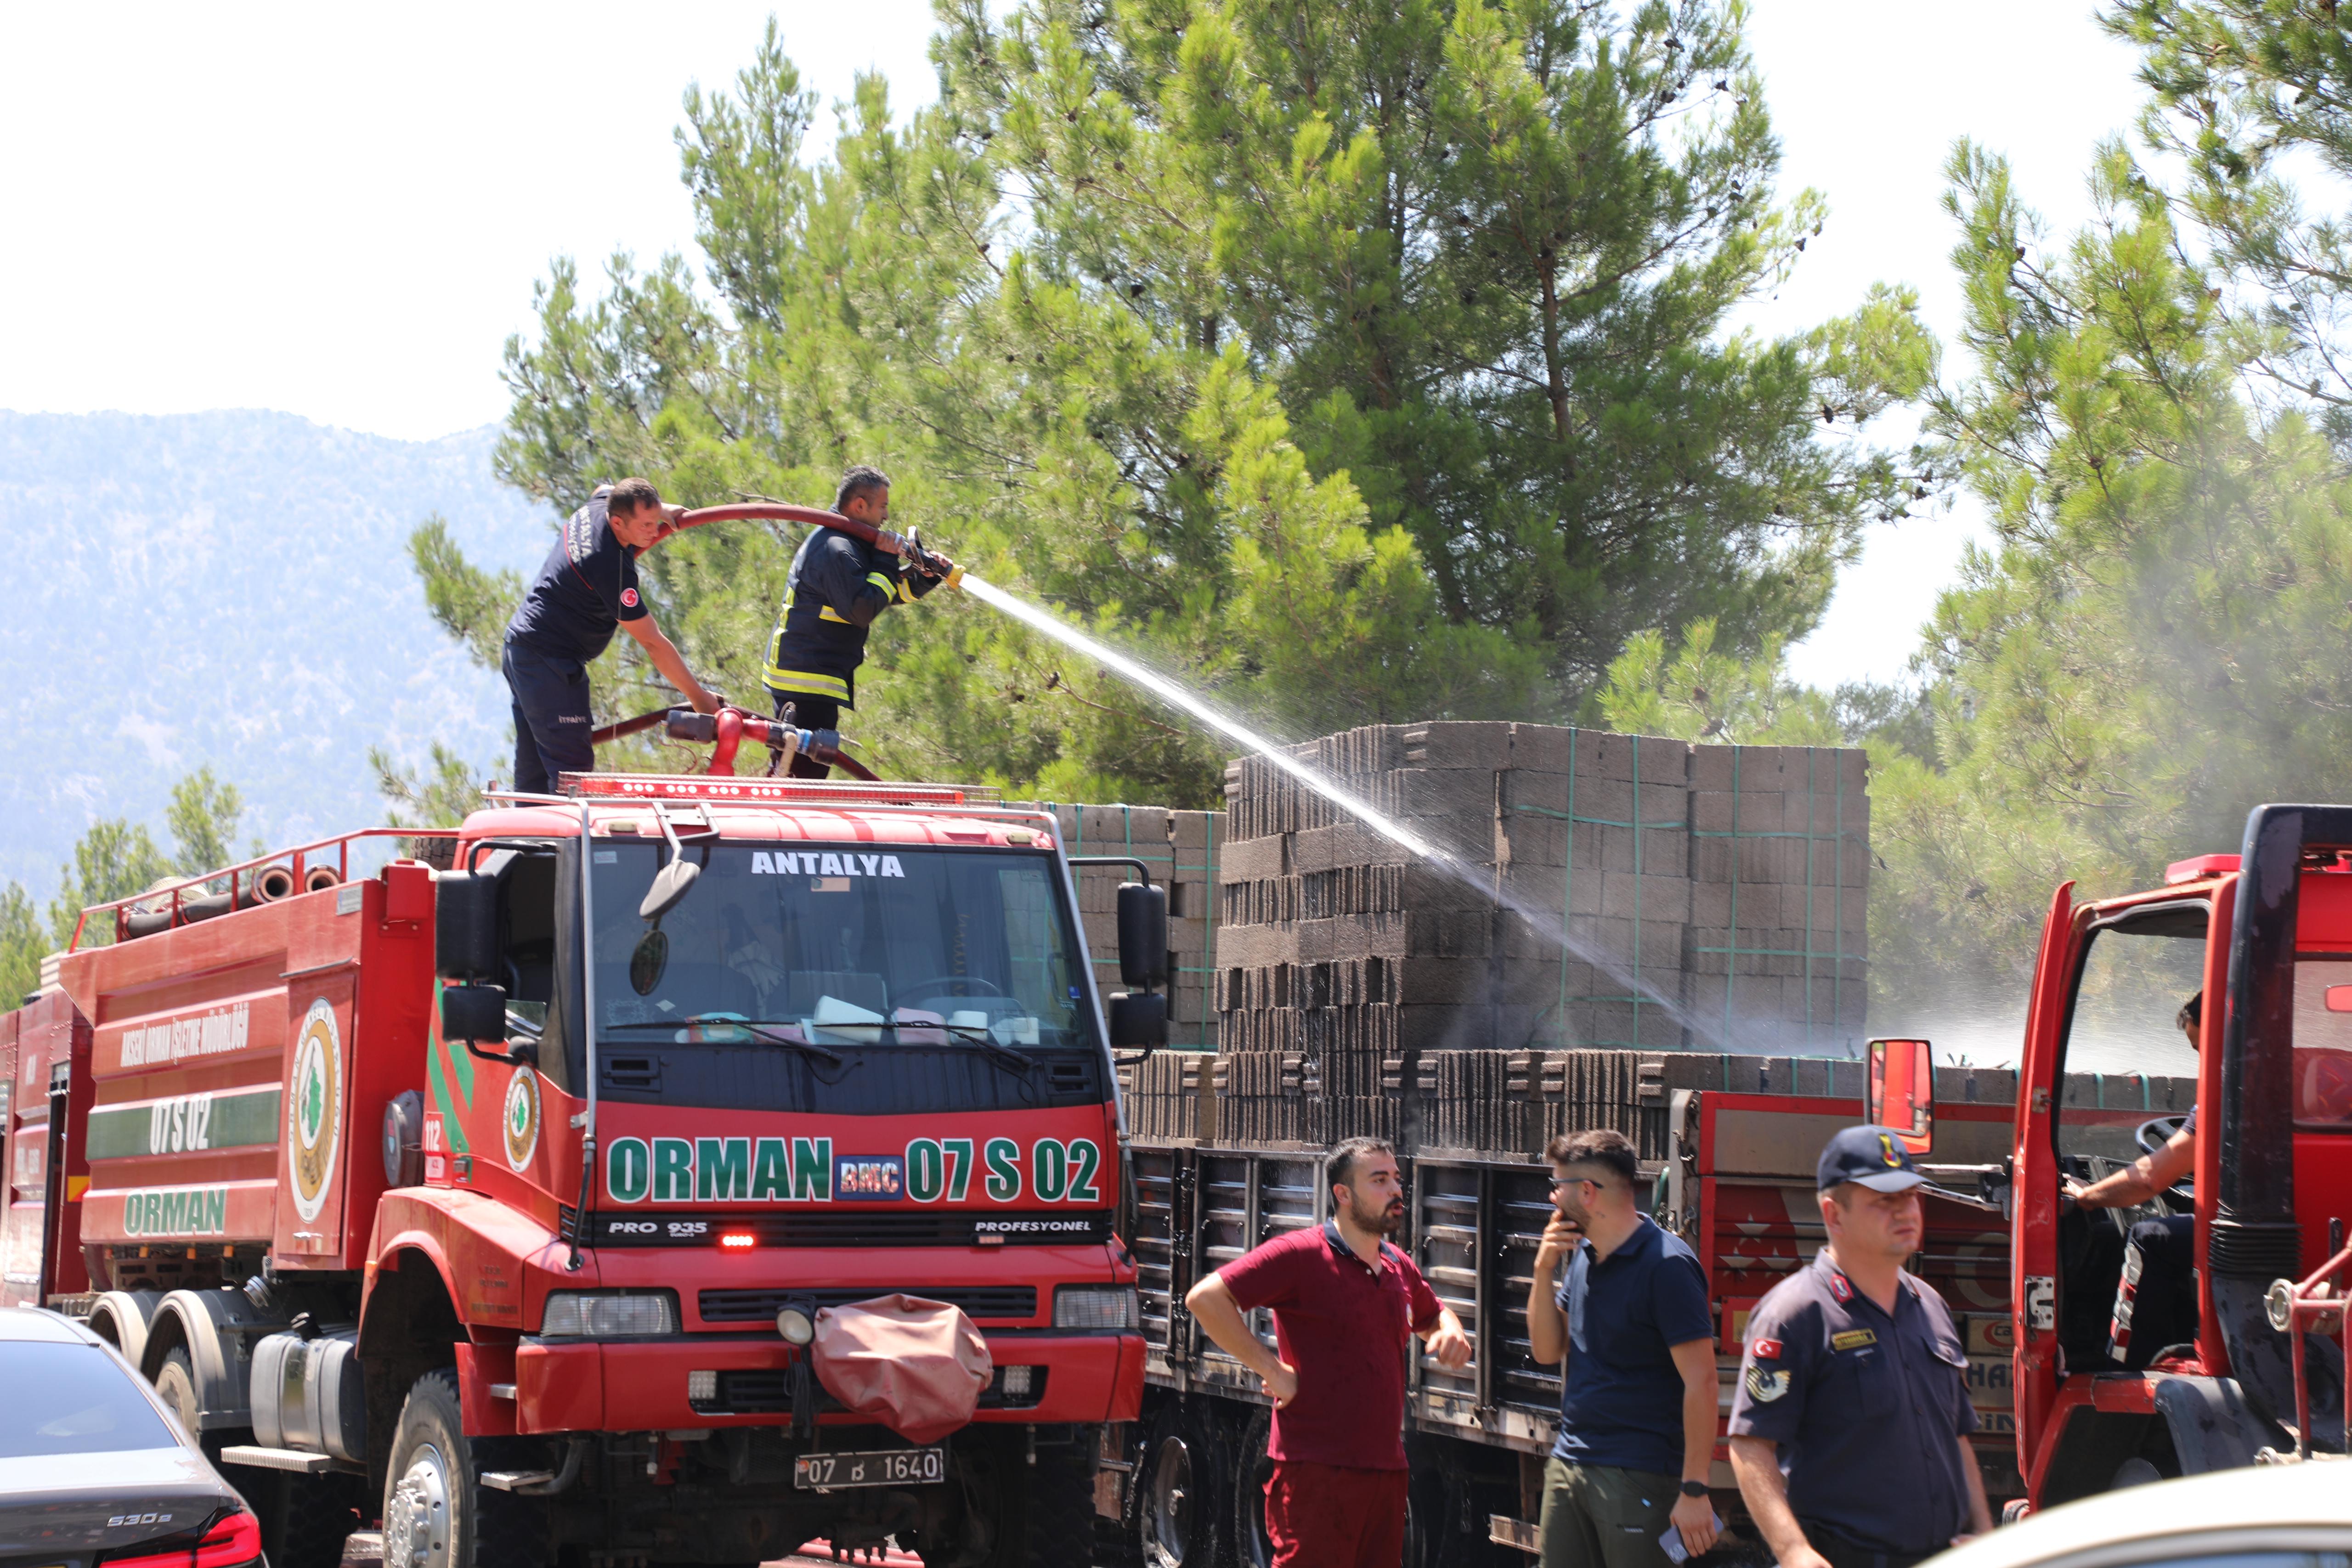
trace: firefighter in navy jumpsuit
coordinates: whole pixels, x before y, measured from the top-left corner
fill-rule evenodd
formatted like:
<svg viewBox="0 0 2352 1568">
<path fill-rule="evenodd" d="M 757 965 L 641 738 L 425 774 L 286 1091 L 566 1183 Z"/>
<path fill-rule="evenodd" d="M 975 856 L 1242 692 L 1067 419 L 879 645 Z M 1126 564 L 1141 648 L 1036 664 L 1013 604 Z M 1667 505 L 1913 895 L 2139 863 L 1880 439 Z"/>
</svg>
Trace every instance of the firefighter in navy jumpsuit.
<svg viewBox="0 0 2352 1568">
<path fill-rule="evenodd" d="M 843 708 L 855 707 L 855 674 L 862 663 L 870 627 L 885 608 L 922 599 L 942 580 L 879 547 L 833 528 L 812 529 L 793 559 L 777 622 L 772 634 L 762 677 L 778 716 L 805 729 L 836 729 Z M 888 478 L 875 469 L 859 466 L 845 475 L 834 510 L 880 528 L 888 519 Z M 830 769 L 796 754 L 790 770 L 794 777 L 823 779 Z M 934 556 L 942 570 L 952 570 L 953 562 Z"/>
</svg>

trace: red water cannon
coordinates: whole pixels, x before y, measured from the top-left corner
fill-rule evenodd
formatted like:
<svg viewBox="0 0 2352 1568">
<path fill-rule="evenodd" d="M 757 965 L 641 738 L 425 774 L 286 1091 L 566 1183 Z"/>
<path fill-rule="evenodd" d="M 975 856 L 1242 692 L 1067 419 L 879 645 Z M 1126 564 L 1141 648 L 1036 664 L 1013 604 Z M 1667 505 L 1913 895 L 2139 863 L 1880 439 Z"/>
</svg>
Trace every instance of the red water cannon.
<svg viewBox="0 0 2352 1568">
<path fill-rule="evenodd" d="M 839 733 L 831 729 L 807 729 L 723 705 L 713 714 L 704 715 L 688 708 L 667 709 L 664 725 L 668 738 L 698 744 L 711 744 L 714 747 L 709 772 L 715 776 L 733 776 L 739 748 L 747 739 L 783 754 L 778 768 L 788 768 L 793 756 L 803 756 L 823 766 L 841 768 L 853 778 L 866 782 L 879 781 L 874 773 L 841 749 Z"/>
</svg>

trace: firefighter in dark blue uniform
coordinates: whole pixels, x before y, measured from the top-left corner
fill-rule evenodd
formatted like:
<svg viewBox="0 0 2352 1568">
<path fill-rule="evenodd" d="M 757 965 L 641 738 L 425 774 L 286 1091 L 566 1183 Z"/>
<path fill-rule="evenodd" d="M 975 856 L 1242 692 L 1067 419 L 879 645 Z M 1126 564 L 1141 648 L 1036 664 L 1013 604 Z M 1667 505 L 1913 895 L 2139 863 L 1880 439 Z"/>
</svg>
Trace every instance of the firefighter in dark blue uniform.
<svg viewBox="0 0 2352 1568">
<path fill-rule="evenodd" d="M 893 603 L 913 603 L 948 578 L 931 575 L 900 556 L 832 528 L 811 530 L 793 559 L 762 674 L 777 716 L 807 729 L 838 729 L 840 710 L 855 706 L 855 680 L 874 620 Z M 833 510 L 879 528 L 889 519 L 888 478 L 877 469 L 860 465 L 845 473 Z M 830 769 L 795 754 L 790 771 L 794 777 L 823 779 Z M 933 552 L 929 559 L 945 574 L 953 573 L 953 562 Z"/>
<path fill-rule="evenodd" d="M 1983 1482 L 1968 1436 L 1978 1425 L 1967 1385 L 1967 1358 L 1952 1316 L 1937 1292 L 1901 1267 L 1920 1248 L 1925 1229 L 1917 1174 L 1897 1134 L 1883 1127 L 1857 1126 L 1835 1134 L 1822 1155 L 1816 1178 L 1829 1242 L 1811 1262 L 1765 1294 L 1748 1318 L 1741 1377 L 1728 1426 L 1733 1469 L 1748 1508 L 1781 1568 L 1906 1568 L 1991 1526 Z"/>
<path fill-rule="evenodd" d="M 617 629 L 625 631 L 642 646 L 654 667 L 700 713 L 714 712 L 719 700 L 698 682 L 653 619 L 641 591 L 635 558 L 672 533 L 684 508 L 664 505 L 651 482 L 635 476 L 597 489 L 566 522 L 505 633 L 500 668 L 510 688 L 516 737 L 515 789 L 530 793 L 549 793 L 561 773 L 593 770 L 588 664 L 604 652 Z"/>
</svg>

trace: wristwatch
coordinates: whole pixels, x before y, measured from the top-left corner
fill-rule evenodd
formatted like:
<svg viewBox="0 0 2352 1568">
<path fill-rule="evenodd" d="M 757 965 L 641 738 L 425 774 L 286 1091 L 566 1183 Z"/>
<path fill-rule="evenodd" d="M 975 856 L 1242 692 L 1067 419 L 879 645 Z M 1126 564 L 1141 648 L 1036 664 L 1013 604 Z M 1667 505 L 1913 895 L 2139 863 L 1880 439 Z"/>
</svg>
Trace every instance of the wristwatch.
<svg viewBox="0 0 2352 1568">
<path fill-rule="evenodd" d="M 1694 1479 L 1685 1479 L 1680 1484 L 1680 1491 L 1683 1496 L 1692 1498 L 1706 1498 L 1709 1494 L 1709 1488 L 1705 1481 Z"/>
</svg>

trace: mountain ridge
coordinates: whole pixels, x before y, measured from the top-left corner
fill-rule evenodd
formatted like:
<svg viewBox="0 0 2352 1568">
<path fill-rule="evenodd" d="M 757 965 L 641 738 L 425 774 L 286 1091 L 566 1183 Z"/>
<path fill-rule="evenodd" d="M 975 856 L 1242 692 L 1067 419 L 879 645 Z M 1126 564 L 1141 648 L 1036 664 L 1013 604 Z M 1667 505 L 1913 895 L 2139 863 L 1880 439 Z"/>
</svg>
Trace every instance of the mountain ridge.
<svg viewBox="0 0 2352 1568">
<path fill-rule="evenodd" d="M 0 714 L 16 737 L 0 773 L 19 809 L 0 821 L 0 873 L 47 898 L 77 837 L 100 817 L 159 824 L 173 781 L 202 765 L 241 791 L 248 809 L 239 836 L 280 845 L 382 821 L 383 808 L 365 759 L 371 745 L 418 763 L 436 739 L 489 771 L 501 772 L 509 743 L 506 691 L 433 622 L 405 555 L 409 532 L 436 513 L 478 565 L 529 570 L 545 551 L 553 517 L 491 475 L 495 425 L 417 443 L 340 429 L 273 410 L 222 410 L 178 415 L 0 413 L 0 466 L 21 507 L 14 612 L 0 620 L 0 653 L 16 674 L 0 695 Z"/>
</svg>

